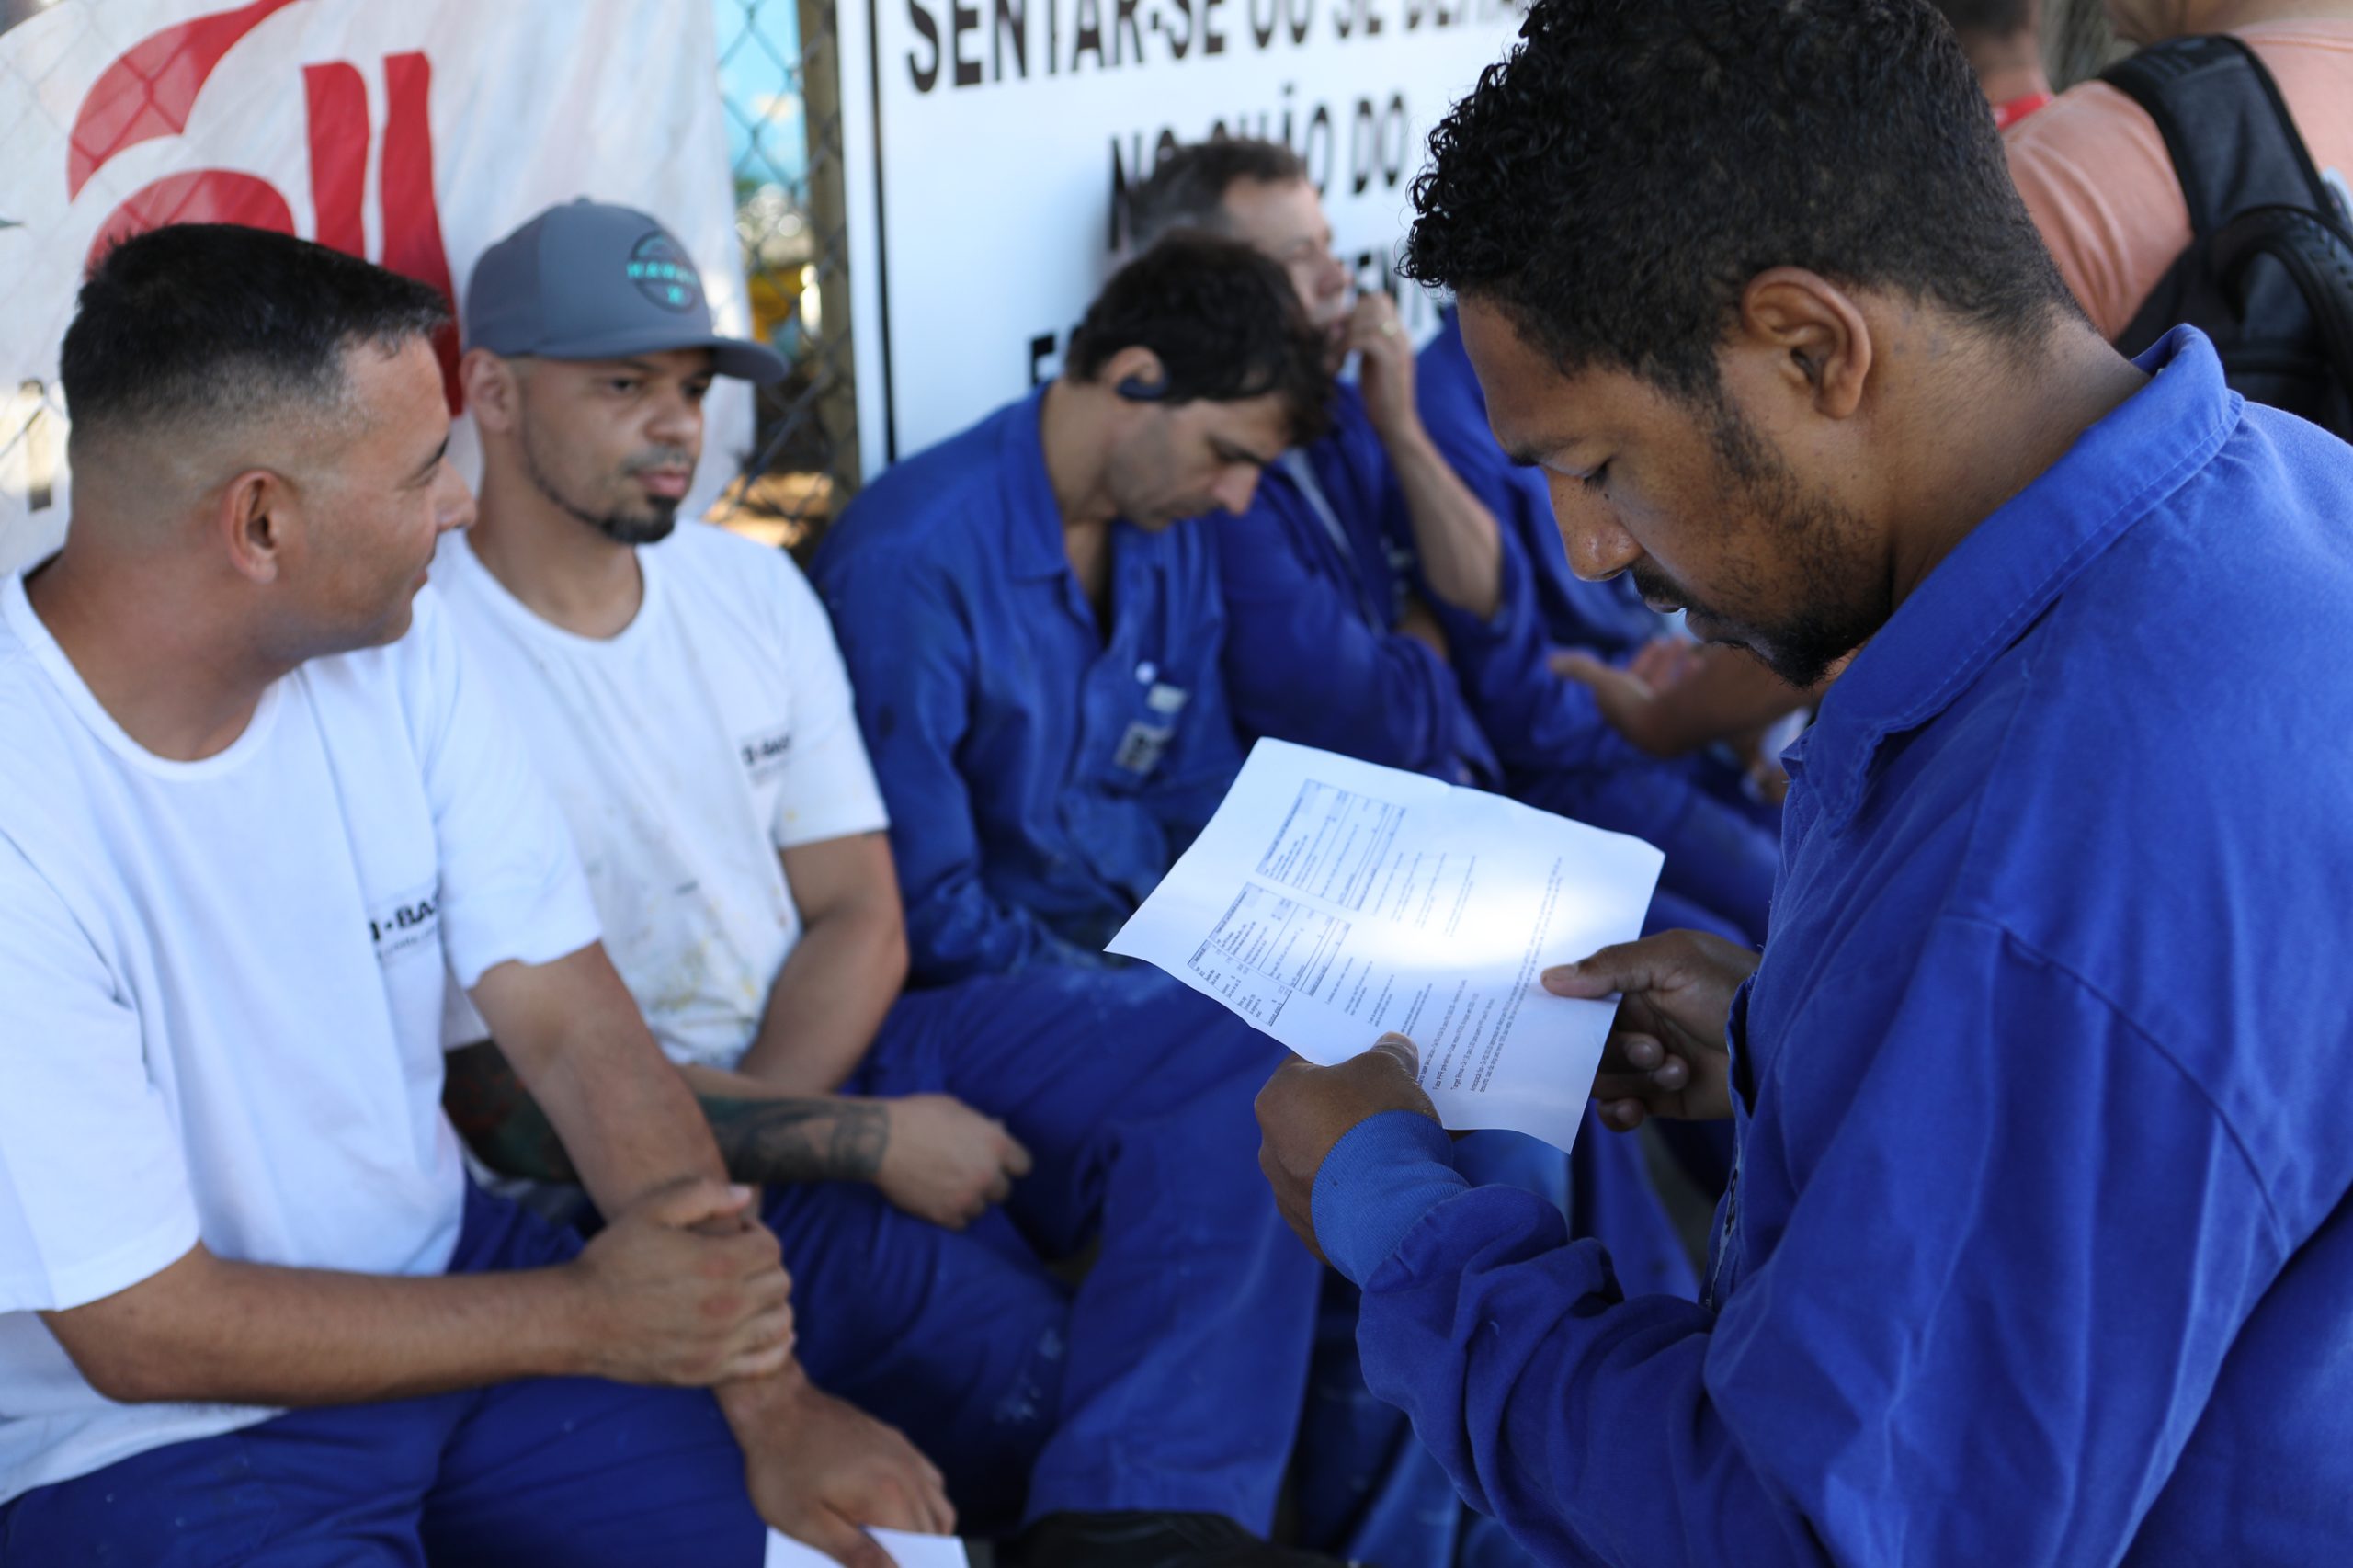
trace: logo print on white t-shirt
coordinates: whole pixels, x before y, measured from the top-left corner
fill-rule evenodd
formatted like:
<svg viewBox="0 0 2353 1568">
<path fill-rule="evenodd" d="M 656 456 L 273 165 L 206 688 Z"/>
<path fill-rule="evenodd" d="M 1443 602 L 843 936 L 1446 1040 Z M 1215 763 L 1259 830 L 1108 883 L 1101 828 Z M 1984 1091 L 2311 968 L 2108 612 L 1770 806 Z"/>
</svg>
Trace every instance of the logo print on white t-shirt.
<svg viewBox="0 0 2353 1568">
<path fill-rule="evenodd" d="M 739 742 L 739 754 L 752 783 L 756 786 L 767 783 L 789 762 L 792 737 L 790 725 L 786 722 L 757 733 Z"/>
<path fill-rule="evenodd" d="M 421 950 L 438 950 L 438 881 L 419 885 L 379 903 L 369 915 L 371 942 L 381 963 L 388 964 Z"/>
</svg>

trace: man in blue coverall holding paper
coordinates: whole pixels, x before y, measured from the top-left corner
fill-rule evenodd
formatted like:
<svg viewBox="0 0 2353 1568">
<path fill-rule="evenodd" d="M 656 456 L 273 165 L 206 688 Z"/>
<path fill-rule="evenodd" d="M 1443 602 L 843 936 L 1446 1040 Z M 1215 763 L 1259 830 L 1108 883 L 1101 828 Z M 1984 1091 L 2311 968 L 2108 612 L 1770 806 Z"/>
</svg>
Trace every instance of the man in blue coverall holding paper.
<svg viewBox="0 0 2353 1568">
<path fill-rule="evenodd" d="M 1332 429 L 1281 454 L 1249 507 L 1215 518 L 1219 579 L 1227 608 L 1224 683 L 1241 728 L 1461 782 L 1505 786 L 1500 750 L 1546 766 L 1520 778 L 1551 808 L 1671 845 L 1669 885 L 1651 912 L 1660 929 L 1697 924 L 1730 935 L 1762 937 L 1774 850 L 1773 834 L 1631 752 L 1601 724 L 1584 688 L 1552 673 L 1522 553 L 1432 440 L 1416 410 L 1414 353 L 1385 294 L 1354 299 L 1316 192 L 1296 153 L 1269 142 L 1219 140 L 1176 149 L 1135 194 L 1131 217 L 1139 242 L 1181 229 L 1229 233 L 1279 263 L 1324 337 L 1324 371 L 1333 377 L 1351 352 L 1361 356 L 1360 385 L 1334 381 Z M 1478 1542 L 1447 1543 L 1457 1523 L 1444 1483 L 1392 1414 L 1366 1408 L 1353 1365 L 1353 1292 L 1338 1280 L 1327 1298 L 1298 1466 L 1298 1510 L 1307 1540 L 1374 1561 L 1478 1560 Z M 1586 1139 L 1565 1171 L 1570 1220 L 1577 1232 L 1608 1237 L 1628 1289 L 1694 1294 L 1697 1279 L 1635 1144 Z M 1464 1171 L 1558 1198 L 1563 1172 L 1559 1152 L 1514 1133 L 1477 1135 L 1459 1153 Z M 1620 815 L 1598 810 L 1594 786 L 1622 769 L 1661 775 L 1656 786 L 1627 778 Z M 1697 1149 L 1702 1179 L 1725 1165 Z M 1722 828 L 1704 843 L 1683 824 Z"/>
<path fill-rule="evenodd" d="M 1336 384 L 1330 433 L 1279 458 L 1247 512 L 1220 520 L 1220 573 L 1229 615 L 1226 685 L 1242 729 L 1509 793 L 1597 825 L 1641 835 L 1667 852 L 1659 914 L 1761 940 L 1777 852 L 1772 829 L 1692 788 L 1682 767 L 1642 757 L 1609 730 L 1585 687 L 1554 672 L 1527 554 L 1434 439 L 1419 410 L 1414 350 L 1386 294 L 1356 294 L 1303 163 L 1287 147 L 1252 140 L 1216 140 L 1175 150 L 1131 198 L 1131 222 L 1139 244 L 1180 226 L 1233 234 L 1279 262 L 1324 335 L 1328 371 L 1358 356 L 1358 381 Z"/>
<path fill-rule="evenodd" d="M 1861 646 L 1792 757 L 1785 861 L 1764 959 L 1690 935 L 1651 937 L 1547 975 L 1559 994 L 1626 997 L 1596 1092 L 1620 1126 L 1650 1114 L 1733 1117 L 1741 1159 L 1718 1226 L 1702 1303 L 1621 1298 L 1604 1253 L 1523 1193 L 1464 1186 L 1392 1038 L 1342 1068 L 1286 1067 L 1261 1096 L 1262 1161 L 1293 1224 L 1365 1290 L 1360 1341 L 1371 1386 L 1407 1411 L 1467 1495 L 1545 1561 L 1563 1562 L 2306 1563 L 2339 1561 L 2353 1529 L 2353 1144 L 2342 1133 L 2353 1016 L 2323 977 L 2342 969 L 2353 843 L 2327 742 L 2353 730 L 2341 632 L 2353 612 L 2353 449 L 2228 392 L 2211 345 L 2186 328 L 2127 363 L 2075 309 L 2014 191 L 1967 61 L 1926 0 L 1538 0 L 1518 50 L 1438 129 L 1406 262 L 1414 277 L 1455 289 L 1497 437 L 1549 476 L 1572 562 L 1589 579 L 1623 571 L 1711 639 L 1745 644 L 1797 685 Z"/>
</svg>

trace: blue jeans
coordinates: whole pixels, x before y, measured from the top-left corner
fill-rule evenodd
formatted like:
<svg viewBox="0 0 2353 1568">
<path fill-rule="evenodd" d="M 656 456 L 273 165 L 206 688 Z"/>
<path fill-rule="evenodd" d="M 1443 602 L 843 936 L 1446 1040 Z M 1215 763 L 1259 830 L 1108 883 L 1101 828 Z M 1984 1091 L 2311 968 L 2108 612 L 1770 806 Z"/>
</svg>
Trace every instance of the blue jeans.
<svg viewBox="0 0 2353 1568">
<path fill-rule="evenodd" d="M 707 1392 L 638 1387 L 588 1379 L 551 1379 L 415 1399 L 297 1411 L 232 1432 L 153 1449 L 75 1479 L 39 1488 L 0 1506 L 0 1568 L 47 1568 L 68 1562 L 183 1568 L 232 1563 L 283 1568 L 492 1568 L 538 1562 L 609 1568 L 668 1562 L 757 1568 L 767 1534 L 746 1496 L 742 1455 L 713 1399 Z M 447 1272 L 468 1275 L 561 1264 L 579 1251 L 577 1238 L 505 1200 L 469 1188 L 462 1234 Z"/>
</svg>

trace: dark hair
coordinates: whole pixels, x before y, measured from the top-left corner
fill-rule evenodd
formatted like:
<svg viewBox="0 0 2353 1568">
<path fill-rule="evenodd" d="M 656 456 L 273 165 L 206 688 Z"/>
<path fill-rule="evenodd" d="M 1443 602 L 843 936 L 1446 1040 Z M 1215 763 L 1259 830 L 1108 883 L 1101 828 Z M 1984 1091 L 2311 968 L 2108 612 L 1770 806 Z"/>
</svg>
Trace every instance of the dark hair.
<svg viewBox="0 0 2353 1568">
<path fill-rule="evenodd" d="M 243 418 L 294 403 L 333 406 L 347 392 L 341 356 L 353 344 L 368 343 L 388 350 L 438 330 L 449 318 L 444 300 L 428 287 L 329 248 L 269 231 L 226 224 L 176 224 L 132 236 L 109 249 L 87 276 L 63 344 L 60 378 L 74 432 L 91 434 L 178 422 L 199 415 Z"/>
<path fill-rule="evenodd" d="M 1776 265 L 1808 268 L 1846 287 L 1901 290 L 2021 343 L 2074 304 L 2017 192 L 1971 63 L 1927 0 L 1535 0 L 1516 47 L 1431 133 L 1432 163 L 1412 189 L 1417 211 L 1402 265 L 1406 276 L 1490 302 L 1566 373 L 1598 365 L 1628 369 L 1689 401 L 1719 399 L 1717 358 L 1747 283 Z"/>
<path fill-rule="evenodd" d="M 1276 392 L 1287 406 L 1294 445 L 1313 440 L 1327 427 L 1330 379 L 1325 369 L 1324 339 L 1310 324 L 1283 269 L 1245 244 L 1195 231 L 1178 229 L 1120 269 L 1099 293 L 1071 337 L 1064 369 L 1074 381 L 1094 381 L 1113 356 L 1133 346 L 1152 349 L 1164 366 L 1163 399 L 1172 403 L 1201 400 L 1229 403 Z"/>
<path fill-rule="evenodd" d="M 2034 0 L 1933 0 L 1959 36 L 2006 39 L 2028 30 L 2034 18 Z"/>
<path fill-rule="evenodd" d="M 1239 180 L 1278 185 L 1309 178 L 1305 162 L 1287 145 L 1257 139 L 1217 137 L 1174 148 L 1128 197 L 1129 233 L 1135 246 L 1147 246 L 1175 228 L 1197 228 L 1221 232 L 1226 227 L 1222 208 L 1226 191 Z"/>
</svg>

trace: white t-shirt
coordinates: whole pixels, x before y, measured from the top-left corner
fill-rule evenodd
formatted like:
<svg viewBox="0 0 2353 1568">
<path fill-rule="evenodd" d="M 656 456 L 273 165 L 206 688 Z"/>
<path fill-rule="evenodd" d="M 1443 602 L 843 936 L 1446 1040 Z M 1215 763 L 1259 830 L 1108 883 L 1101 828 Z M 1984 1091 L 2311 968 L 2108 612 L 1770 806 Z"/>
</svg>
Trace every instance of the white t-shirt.
<svg viewBox="0 0 2353 1568">
<path fill-rule="evenodd" d="M 447 1266 L 460 1228 L 463 1188 L 457 1142 L 439 1106 L 445 974 L 470 986 L 501 960 L 548 961 L 592 943 L 598 932 L 573 850 L 520 750 L 471 676 L 430 588 L 418 596 L 414 629 L 396 645 L 313 661 L 269 688 L 242 735 L 222 754 L 190 764 L 159 759 L 127 735 L 95 700 L 11 576 L 0 583 L 0 1500 L 142 1451 L 232 1429 L 273 1414 L 253 1406 L 115 1405 L 88 1387 L 35 1312 L 84 1305 L 147 1278 L 201 1242 L 227 1259 L 386 1274 L 436 1274 Z"/>
<path fill-rule="evenodd" d="M 506 590 L 456 533 L 445 538 L 433 572 L 469 655 L 513 719 L 570 823 L 596 901 L 610 956 L 673 1060 L 732 1069 L 756 1037 L 771 987 L 802 927 L 777 851 L 887 827 L 888 820 L 857 722 L 847 678 L 822 603 L 786 554 L 692 522 L 659 544 L 638 550 L 644 599 L 629 626 L 609 639 L 583 638 L 545 621 Z M 470 1043 L 460 1018 L 449 1043 Z"/>
</svg>

